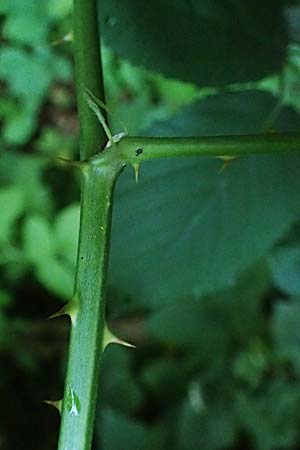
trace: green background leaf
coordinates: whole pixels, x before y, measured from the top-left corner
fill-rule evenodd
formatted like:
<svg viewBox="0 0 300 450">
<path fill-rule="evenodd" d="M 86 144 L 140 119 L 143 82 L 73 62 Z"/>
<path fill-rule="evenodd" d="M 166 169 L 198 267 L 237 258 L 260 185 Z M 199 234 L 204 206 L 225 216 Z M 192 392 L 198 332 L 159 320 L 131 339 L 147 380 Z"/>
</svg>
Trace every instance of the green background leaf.
<svg viewBox="0 0 300 450">
<path fill-rule="evenodd" d="M 34 264 L 43 264 L 43 261 L 47 259 L 52 256 L 53 250 L 53 234 L 49 224 L 47 220 L 42 216 L 27 216 L 26 220 L 24 224 L 23 232 L 24 250 L 29 261 Z"/>
<path fill-rule="evenodd" d="M 60 256 L 62 256 L 71 267 L 75 268 L 77 253 L 77 246 L 79 229 L 80 213 L 80 209 L 78 204 L 72 204 L 60 211 L 56 218 L 54 229 L 55 236 L 56 242 L 56 250 Z"/>
<path fill-rule="evenodd" d="M 210 86 L 259 79 L 269 74 L 280 70 L 284 62 L 287 43 L 287 35 L 282 13 L 283 2 L 278 0 L 253 1 L 245 0 L 236 0 L 224 3 L 220 0 L 204 0 L 200 2 L 196 0 L 153 0 L 146 2 L 131 0 L 106 0 L 100 3 L 101 25 L 105 43 L 110 46 L 121 56 L 130 60 L 134 63 L 169 76 L 201 85 Z"/>
<path fill-rule="evenodd" d="M 244 157 L 234 161 L 220 174 L 221 162 L 211 158 L 194 158 L 187 160 L 180 159 L 149 163 L 142 168 L 139 185 L 134 184 L 131 167 L 122 175 L 116 190 L 116 202 L 114 210 L 110 272 L 110 284 L 123 295 L 136 299 L 147 307 L 190 297 L 196 298 L 205 293 L 215 291 L 235 283 L 235 278 L 240 272 L 263 256 L 299 216 L 300 208 L 299 196 L 300 184 L 298 173 L 300 158 L 297 154 L 276 155 Z M 248 91 L 210 97 L 190 107 L 169 122 L 158 125 L 151 132 L 157 135 L 205 135 L 251 133 L 261 131 L 276 103 L 273 97 L 263 92 Z M 300 125 L 299 117 L 289 109 L 284 108 L 274 126 L 276 128 L 298 129 Z"/>
<path fill-rule="evenodd" d="M 280 301 L 275 306 L 271 324 L 271 332 L 277 353 L 280 357 L 290 362 L 295 367 L 295 371 L 298 375 L 300 368 L 299 356 L 300 338 L 300 301 L 292 301 L 288 303 Z"/>
<path fill-rule="evenodd" d="M 276 250 L 270 259 L 270 263 L 273 279 L 274 284 L 281 290 L 286 293 L 290 295 L 300 295 L 300 245 L 292 247 L 282 247 Z"/>
<path fill-rule="evenodd" d="M 9 187 L 0 189 L 0 241 L 7 241 L 10 239 L 13 229 L 14 223 L 19 216 L 23 213 L 25 205 L 23 193 L 20 187 L 14 186 Z"/>
<path fill-rule="evenodd" d="M 164 432 L 163 428 L 146 426 L 132 419 L 117 413 L 112 410 L 107 409 L 103 411 L 102 425 L 100 433 L 103 449 L 108 450 L 114 450 L 119 449 L 126 450 L 130 450 L 134 449 L 139 450 L 147 450 L 160 449 L 164 448 Z"/>
</svg>

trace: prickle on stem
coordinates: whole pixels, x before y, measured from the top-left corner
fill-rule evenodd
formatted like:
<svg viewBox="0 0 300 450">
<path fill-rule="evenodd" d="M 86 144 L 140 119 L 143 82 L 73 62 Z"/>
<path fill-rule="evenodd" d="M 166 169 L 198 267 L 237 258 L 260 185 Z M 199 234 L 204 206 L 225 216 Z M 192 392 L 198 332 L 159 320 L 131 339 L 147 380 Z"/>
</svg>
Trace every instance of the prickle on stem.
<svg viewBox="0 0 300 450">
<path fill-rule="evenodd" d="M 215 158 L 220 159 L 224 162 L 223 163 L 220 169 L 219 168 L 219 173 L 222 173 L 236 157 L 235 156 L 221 155 L 223 156 L 218 156 Z"/>
<path fill-rule="evenodd" d="M 108 345 L 113 344 L 118 344 L 126 347 L 135 348 L 136 346 L 126 341 L 119 338 L 112 333 L 108 327 L 106 323 L 105 325 L 103 341 L 103 351 Z"/>
<path fill-rule="evenodd" d="M 53 406 L 61 415 L 62 400 L 50 401 L 52 400 L 44 400 L 44 403 L 48 404 L 46 405 L 50 405 Z"/>
<path fill-rule="evenodd" d="M 136 183 L 138 183 L 139 179 L 139 173 L 140 163 L 133 163 L 132 165 L 134 170 L 134 174 Z"/>
<path fill-rule="evenodd" d="M 74 296 L 67 304 L 63 306 L 60 310 L 48 317 L 48 319 L 51 319 L 59 317 L 64 315 L 68 315 L 70 318 L 73 326 L 76 325 L 77 316 L 78 312 L 78 302 L 76 297 Z"/>
</svg>

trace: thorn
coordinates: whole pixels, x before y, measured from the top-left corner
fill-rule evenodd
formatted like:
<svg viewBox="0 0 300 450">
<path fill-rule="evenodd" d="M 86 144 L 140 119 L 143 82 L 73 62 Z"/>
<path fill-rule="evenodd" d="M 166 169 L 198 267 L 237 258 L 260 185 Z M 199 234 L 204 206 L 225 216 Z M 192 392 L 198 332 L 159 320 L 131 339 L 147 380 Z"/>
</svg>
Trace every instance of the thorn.
<svg viewBox="0 0 300 450">
<path fill-rule="evenodd" d="M 78 302 L 76 298 L 77 297 L 73 297 L 67 304 L 63 306 L 60 310 L 48 317 L 48 319 L 53 319 L 64 315 L 68 315 L 70 318 L 73 326 L 77 325 L 76 324 L 77 317 L 78 311 Z"/>
<path fill-rule="evenodd" d="M 230 156 L 225 155 L 221 156 L 218 156 L 215 158 L 220 159 L 224 162 L 223 163 L 221 167 L 218 172 L 219 174 L 223 172 L 236 157 L 234 156 Z"/>
<path fill-rule="evenodd" d="M 53 406 L 61 415 L 62 401 L 62 400 L 51 401 L 49 400 L 44 400 L 44 404 L 45 403 L 48 405 Z"/>
<path fill-rule="evenodd" d="M 61 163 L 71 167 L 79 168 L 81 170 L 86 164 L 85 162 L 81 161 L 76 161 L 67 159 L 63 157 L 57 157 L 56 159 Z"/>
<path fill-rule="evenodd" d="M 133 163 L 132 165 L 134 170 L 135 180 L 137 184 L 139 180 L 139 173 L 140 163 Z"/>
<path fill-rule="evenodd" d="M 56 46 L 61 44 L 65 42 L 72 42 L 74 41 L 74 37 L 72 32 L 69 32 L 63 37 L 62 38 L 55 41 L 50 45 L 55 46 Z"/>
<path fill-rule="evenodd" d="M 128 342 L 121 339 L 120 339 L 111 332 L 106 324 L 105 326 L 103 342 L 103 349 L 104 349 L 110 344 L 118 344 L 127 347 L 131 348 L 135 348 L 136 346 Z"/>
</svg>

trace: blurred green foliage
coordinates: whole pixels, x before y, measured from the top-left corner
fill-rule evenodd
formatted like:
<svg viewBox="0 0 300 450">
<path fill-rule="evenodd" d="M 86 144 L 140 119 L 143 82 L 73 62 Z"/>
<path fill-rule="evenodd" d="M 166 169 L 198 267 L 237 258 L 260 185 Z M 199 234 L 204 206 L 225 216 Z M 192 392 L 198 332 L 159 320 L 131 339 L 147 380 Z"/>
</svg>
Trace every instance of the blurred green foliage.
<svg viewBox="0 0 300 450">
<path fill-rule="evenodd" d="M 104 354 L 102 389 L 98 404 L 94 449 L 111 450 L 239 450 L 299 450 L 300 435 L 300 194 L 299 155 L 256 156 L 235 160 L 220 172 L 223 162 L 209 158 L 149 163 L 142 167 L 139 185 L 135 184 L 132 171 L 126 169 L 117 186 L 114 212 L 107 313 L 111 327 L 121 336 L 138 344 L 135 350 L 111 345 Z M 0 392 L 4 407 L 0 419 L 0 449 L 30 448 L 55 449 L 58 421 L 42 403 L 43 398 L 59 398 L 64 376 L 67 323 L 44 320 L 72 295 L 79 221 L 79 177 L 57 158 L 77 158 L 78 129 L 72 63 L 72 44 L 62 38 L 71 32 L 71 0 L 1 0 L 0 5 L 1 46 L 0 51 L 0 346 L 1 367 Z M 230 2 L 227 8 L 218 0 L 209 2 L 154 0 L 142 8 L 143 2 L 104 0 L 102 17 L 104 30 L 103 63 L 112 130 L 166 136 L 234 134 L 280 131 L 300 131 L 300 44 L 290 37 L 281 11 L 290 1 Z M 26 399 L 26 421 L 18 405 Z"/>
<path fill-rule="evenodd" d="M 72 72 L 70 61 L 63 54 L 59 54 L 51 44 L 51 32 L 57 21 L 69 13 L 70 1 L 61 2 L 65 7 L 56 6 L 52 1 L 37 2 L 33 0 L 26 2 L 19 0 L 8 0 L 3 8 L 6 15 L 6 19 L 2 27 L 2 35 L 5 43 L 1 48 L 0 57 L 1 61 L 0 78 L 8 85 L 8 90 L 1 99 L 0 110 L 4 122 L 2 131 L 3 139 L 12 144 L 21 144 L 29 140 L 37 125 L 37 115 L 42 104 L 46 99 L 50 87 L 53 81 L 67 82 L 71 80 Z"/>
</svg>

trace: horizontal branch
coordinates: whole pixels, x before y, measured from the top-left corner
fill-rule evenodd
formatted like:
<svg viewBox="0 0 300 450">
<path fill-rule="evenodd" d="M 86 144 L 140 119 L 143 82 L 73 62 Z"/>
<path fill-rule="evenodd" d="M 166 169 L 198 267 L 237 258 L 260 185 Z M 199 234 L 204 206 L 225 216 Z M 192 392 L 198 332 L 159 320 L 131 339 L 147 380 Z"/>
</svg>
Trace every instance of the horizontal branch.
<svg viewBox="0 0 300 450">
<path fill-rule="evenodd" d="M 224 156 L 234 157 L 255 154 L 282 153 L 300 151 L 300 133 L 296 134 L 264 134 L 258 135 L 199 137 L 189 137 L 183 138 L 172 137 L 168 138 L 150 137 L 124 137 L 120 142 L 120 156 L 124 163 L 130 163 L 134 164 L 158 158 L 184 157 L 200 155 L 221 157 Z"/>
<path fill-rule="evenodd" d="M 267 154 L 296 152 L 300 151 L 300 133 L 289 133 L 277 134 L 244 135 L 201 137 L 133 137 L 125 136 L 113 145 L 109 145 L 104 152 L 98 154 L 91 158 L 91 163 L 99 166 L 103 165 L 113 167 L 129 164 L 136 166 L 145 161 L 156 159 L 176 157 L 203 156 L 212 156 L 226 159 L 226 157 L 239 157 L 254 154 Z"/>
</svg>

